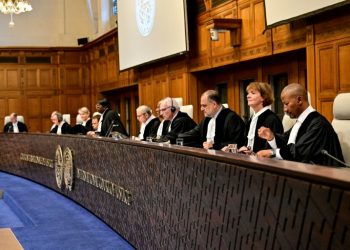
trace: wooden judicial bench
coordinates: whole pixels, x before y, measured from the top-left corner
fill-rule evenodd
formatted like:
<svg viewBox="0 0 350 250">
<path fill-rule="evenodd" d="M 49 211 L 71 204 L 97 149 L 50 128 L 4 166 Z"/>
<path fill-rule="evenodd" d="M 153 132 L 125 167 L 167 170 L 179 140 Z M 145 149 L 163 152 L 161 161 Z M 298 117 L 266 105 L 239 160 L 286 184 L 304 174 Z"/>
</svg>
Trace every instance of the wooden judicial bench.
<svg viewBox="0 0 350 250">
<path fill-rule="evenodd" d="M 0 171 L 10 173 L 39 183 L 71 199 L 86 208 L 106 223 L 137 249 L 350 249 L 349 229 L 350 225 L 350 170 L 310 165 L 273 159 L 266 159 L 243 155 L 163 144 L 68 135 L 0 133 Z M 55 156 L 58 144 L 63 150 L 68 147 L 72 152 L 74 175 L 71 191 L 65 184 L 58 188 L 55 172 Z M 53 162 L 53 166 L 46 162 Z"/>
</svg>

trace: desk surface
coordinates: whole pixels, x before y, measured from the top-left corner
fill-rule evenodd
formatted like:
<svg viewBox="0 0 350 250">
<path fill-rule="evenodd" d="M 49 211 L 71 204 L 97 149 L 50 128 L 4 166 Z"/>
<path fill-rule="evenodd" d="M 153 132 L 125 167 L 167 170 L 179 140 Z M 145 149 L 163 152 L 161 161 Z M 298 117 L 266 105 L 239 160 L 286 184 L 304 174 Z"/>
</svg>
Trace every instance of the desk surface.
<svg viewBox="0 0 350 250">
<path fill-rule="evenodd" d="M 349 243 L 343 238 L 345 228 L 349 228 L 350 224 L 348 217 L 350 198 L 350 171 L 346 169 L 333 168 L 252 156 L 163 144 L 125 140 L 68 135 L 0 133 L 0 170 L 18 175 L 40 183 L 74 200 L 98 216 L 137 248 L 162 248 L 166 246 L 177 248 L 206 248 L 229 249 L 234 247 L 269 246 L 293 248 L 310 245 L 317 246 L 329 246 L 341 248 Z M 70 191 L 64 183 L 59 189 L 54 166 L 48 167 L 45 160 L 54 161 L 58 144 L 64 151 L 67 147 L 72 151 L 74 179 L 73 187 Z M 316 229 L 320 229 L 321 233 L 314 234 Z"/>
</svg>

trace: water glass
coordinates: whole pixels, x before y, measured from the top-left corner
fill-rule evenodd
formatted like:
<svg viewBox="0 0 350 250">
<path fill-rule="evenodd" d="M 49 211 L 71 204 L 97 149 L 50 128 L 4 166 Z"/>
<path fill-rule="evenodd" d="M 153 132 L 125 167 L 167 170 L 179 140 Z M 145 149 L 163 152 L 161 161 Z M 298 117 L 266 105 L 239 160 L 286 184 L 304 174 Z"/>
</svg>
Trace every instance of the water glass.
<svg viewBox="0 0 350 250">
<path fill-rule="evenodd" d="M 229 151 L 229 152 L 233 153 L 237 153 L 238 148 L 237 150 L 237 144 L 230 144 L 228 145 Z"/>
<path fill-rule="evenodd" d="M 177 138 L 176 141 L 176 145 L 184 146 L 183 145 L 183 138 Z"/>
</svg>

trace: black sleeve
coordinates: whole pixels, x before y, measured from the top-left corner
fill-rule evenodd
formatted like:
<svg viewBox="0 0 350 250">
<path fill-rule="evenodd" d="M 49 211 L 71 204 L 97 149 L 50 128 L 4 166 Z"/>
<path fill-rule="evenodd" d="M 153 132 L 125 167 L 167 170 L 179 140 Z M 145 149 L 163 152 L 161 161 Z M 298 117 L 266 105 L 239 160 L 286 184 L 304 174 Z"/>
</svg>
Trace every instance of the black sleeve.
<svg viewBox="0 0 350 250">
<path fill-rule="evenodd" d="M 28 130 L 26 124 L 22 123 L 23 125 L 23 132 L 28 132 Z"/>
<path fill-rule="evenodd" d="M 237 144 L 238 149 L 239 148 L 243 146 L 245 142 L 245 138 L 244 134 L 245 128 L 246 127 L 244 122 L 241 117 L 234 113 L 230 113 L 227 118 L 224 125 L 224 128 L 226 132 L 225 135 L 225 140 L 220 143 L 219 148 L 214 144 L 214 148 L 217 149 L 221 149 L 229 144 Z"/>
<path fill-rule="evenodd" d="M 57 134 L 58 127 L 56 124 L 55 127 L 52 128 L 49 133 L 52 133 Z"/>
<path fill-rule="evenodd" d="M 155 120 L 152 125 L 149 131 L 149 135 L 148 136 L 153 138 L 157 137 L 157 135 L 158 127 L 160 126 L 160 122 L 159 120 Z"/>
<path fill-rule="evenodd" d="M 187 132 L 179 134 L 178 138 L 182 138 L 183 140 L 183 144 L 184 146 L 195 147 L 199 147 L 197 148 L 203 147 L 203 143 L 201 139 L 201 126 L 203 126 L 204 120 L 204 118 L 199 125 L 198 125 L 193 129 Z"/>
<path fill-rule="evenodd" d="M 9 128 L 9 123 L 7 123 L 4 127 L 3 132 L 8 132 Z"/>
<path fill-rule="evenodd" d="M 182 118 L 175 119 L 170 126 L 172 126 L 172 130 L 168 132 L 165 136 L 161 136 L 161 138 L 156 142 L 166 142 L 170 140 L 171 144 L 175 144 L 176 142 L 176 138 L 177 138 L 179 134 L 187 132 L 190 128 L 191 124 L 190 126 L 191 121 L 186 117 L 180 117 Z"/>
</svg>

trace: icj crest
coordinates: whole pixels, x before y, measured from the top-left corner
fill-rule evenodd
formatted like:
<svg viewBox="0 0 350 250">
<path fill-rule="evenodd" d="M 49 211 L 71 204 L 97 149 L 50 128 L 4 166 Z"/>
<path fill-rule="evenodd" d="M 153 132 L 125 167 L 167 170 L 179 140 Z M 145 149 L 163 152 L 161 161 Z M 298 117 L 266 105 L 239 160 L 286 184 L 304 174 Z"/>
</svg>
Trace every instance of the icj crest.
<svg viewBox="0 0 350 250">
<path fill-rule="evenodd" d="M 155 13 L 155 0 L 136 0 L 136 17 L 138 28 L 140 32 L 143 36 L 147 36 L 151 31 L 153 26 Z"/>
</svg>

